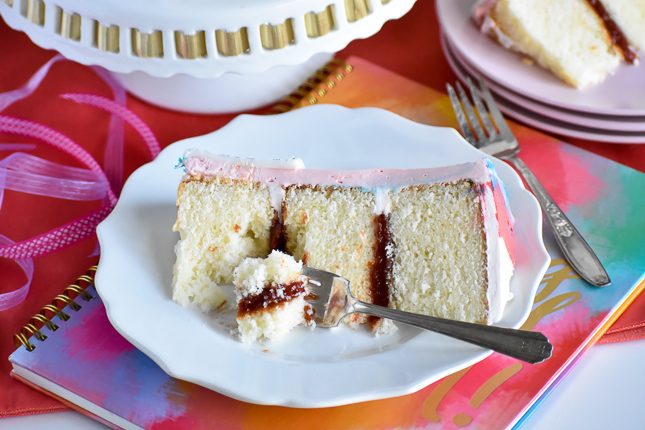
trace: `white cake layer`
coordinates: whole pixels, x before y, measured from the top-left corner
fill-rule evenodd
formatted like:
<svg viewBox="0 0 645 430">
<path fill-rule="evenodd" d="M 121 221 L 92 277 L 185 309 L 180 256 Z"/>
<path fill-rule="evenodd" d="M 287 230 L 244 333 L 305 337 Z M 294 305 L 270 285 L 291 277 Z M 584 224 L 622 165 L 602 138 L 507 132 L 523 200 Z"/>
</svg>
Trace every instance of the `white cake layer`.
<svg viewBox="0 0 645 430">
<path fill-rule="evenodd" d="M 244 343 L 251 343 L 264 338 L 270 340 L 278 340 L 282 338 L 295 327 L 301 324 L 306 324 L 304 317 L 307 307 L 307 301 L 302 297 L 297 297 L 292 300 L 280 303 L 279 305 L 260 311 L 249 313 L 237 318 L 240 340 Z"/>
<path fill-rule="evenodd" d="M 297 261 L 291 256 L 273 249 L 267 258 L 246 258 L 234 271 L 234 281 L 238 298 L 251 296 L 260 294 L 266 286 L 275 285 L 283 285 L 298 281 L 304 281 L 303 277 L 301 276 L 302 262 Z"/>
</svg>

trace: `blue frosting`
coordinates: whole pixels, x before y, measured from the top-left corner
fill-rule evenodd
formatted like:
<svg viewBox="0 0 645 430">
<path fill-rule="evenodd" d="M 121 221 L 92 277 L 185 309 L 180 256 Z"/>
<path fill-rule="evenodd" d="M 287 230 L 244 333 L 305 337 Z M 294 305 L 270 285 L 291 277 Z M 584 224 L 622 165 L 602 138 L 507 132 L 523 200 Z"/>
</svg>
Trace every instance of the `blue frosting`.
<svg viewBox="0 0 645 430">
<path fill-rule="evenodd" d="M 497 190 L 501 191 L 504 198 L 504 203 L 506 211 L 509 215 L 509 219 L 512 225 L 514 225 L 515 221 L 512 213 L 510 209 L 509 198 L 508 192 L 506 188 L 503 183 L 499 179 L 495 166 L 489 158 L 485 158 L 487 165 L 491 172 L 491 180 L 493 191 Z"/>
</svg>

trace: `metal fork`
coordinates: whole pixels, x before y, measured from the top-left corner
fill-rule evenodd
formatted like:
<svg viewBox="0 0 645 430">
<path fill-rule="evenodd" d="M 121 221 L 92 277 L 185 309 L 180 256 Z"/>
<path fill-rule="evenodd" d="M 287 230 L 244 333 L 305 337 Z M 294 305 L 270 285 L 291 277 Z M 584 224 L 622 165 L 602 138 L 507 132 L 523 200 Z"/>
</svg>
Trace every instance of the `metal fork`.
<svg viewBox="0 0 645 430">
<path fill-rule="evenodd" d="M 479 115 L 476 114 L 461 84 L 457 82 L 459 98 L 451 84 L 446 85 L 462 133 L 468 142 L 485 153 L 508 161 L 523 177 L 538 200 L 557 242 L 571 266 L 582 278 L 594 286 L 601 287 L 610 285 L 611 281 L 602 264 L 589 245 L 554 201 L 522 160 L 516 156 L 520 149 L 519 143 L 505 121 L 484 81 L 480 77 L 479 82 L 481 92 L 486 102 L 487 110 L 470 78 L 468 84 L 472 99 Z"/>
<path fill-rule="evenodd" d="M 315 297 L 309 302 L 314 307 L 314 319 L 316 326 L 328 328 L 338 326 L 344 317 L 353 313 L 361 313 L 389 319 L 439 333 L 489 349 L 534 364 L 544 361 L 551 356 L 553 347 L 546 336 L 541 333 L 445 319 L 397 310 L 360 301 L 352 295 L 349 281 L 330 272 L 303 266 L 302 273 L 309 278 L 308 283 L 314 286 Z"/>
</svg>

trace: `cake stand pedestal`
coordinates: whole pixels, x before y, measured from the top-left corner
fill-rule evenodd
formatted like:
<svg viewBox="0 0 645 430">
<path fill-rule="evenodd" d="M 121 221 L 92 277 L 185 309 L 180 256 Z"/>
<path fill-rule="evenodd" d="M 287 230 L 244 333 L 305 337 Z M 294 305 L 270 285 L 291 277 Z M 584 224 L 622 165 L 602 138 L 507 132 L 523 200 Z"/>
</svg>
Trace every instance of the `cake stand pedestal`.
<svg viewBox="0 0 645 430">
<path fill-rule="evenodd" d="M 23 31 L 40 47 L 56 50 L 69 59 L 87 65 L 99 65 L 114 73 L 130 93 L 153 104 L 175 110 L 197 113 L 227 113 L 253 109 L 278 101 L 321 67 L 352 40 L 366 38 L 376 33 L 387 20 L 399 18 L 409 11 L 416 0 L 201 0 L 181 1 L 135 0 L 0 0 L 0 14 L 10 27 Z"/>
</svg>

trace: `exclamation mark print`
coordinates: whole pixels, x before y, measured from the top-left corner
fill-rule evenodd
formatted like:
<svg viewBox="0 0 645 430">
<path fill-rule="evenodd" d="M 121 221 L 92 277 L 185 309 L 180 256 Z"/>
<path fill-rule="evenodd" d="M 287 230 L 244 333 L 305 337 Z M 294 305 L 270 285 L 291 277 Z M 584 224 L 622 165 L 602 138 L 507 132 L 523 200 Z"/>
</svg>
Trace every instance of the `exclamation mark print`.
<svg viewBox="0 0 645 430">
<path fill-rule="evenodd" d="M 523 368 L 522 363 L 516 363 L 501 370 L 485 382 L 473 395 L 469 403 L 472 408 L 476 409 L 499 387 Z M 461 427 L 468 425 L 472 421 L 472 417 L 467 414 L 456 414 L 453 418 L 453 422 L 456 426 Z"/>
<path fill-rule="evenodd" d="M 423 411 L 423 415 L 428 421 L 437 423 L 442 420 L 438 414 L 437 410 L 441 402 L 448 393 L 453 387 L 468 371 L 473 366 L 470 366 L 444 378 L 428 397 L 425 402 L 422 411 Z"/>
</svg>

